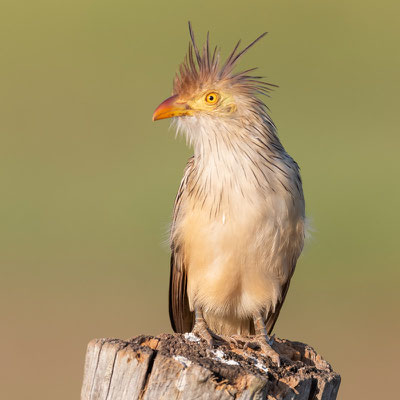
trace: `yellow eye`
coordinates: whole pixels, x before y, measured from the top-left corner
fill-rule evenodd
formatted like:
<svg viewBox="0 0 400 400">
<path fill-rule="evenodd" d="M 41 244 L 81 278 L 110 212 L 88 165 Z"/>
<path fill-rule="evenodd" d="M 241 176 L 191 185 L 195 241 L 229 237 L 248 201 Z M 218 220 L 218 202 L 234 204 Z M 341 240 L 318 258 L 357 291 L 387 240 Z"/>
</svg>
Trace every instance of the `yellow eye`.
<svg viewBox="0 0 400 400">
<path fill-rule="evenodd" d="M 218 101 L 219 97 L 219 95 L 215 92 L 211 92 L 206 95 L 205 100 L 208 104 L 214 104 Z"/>
</svg>

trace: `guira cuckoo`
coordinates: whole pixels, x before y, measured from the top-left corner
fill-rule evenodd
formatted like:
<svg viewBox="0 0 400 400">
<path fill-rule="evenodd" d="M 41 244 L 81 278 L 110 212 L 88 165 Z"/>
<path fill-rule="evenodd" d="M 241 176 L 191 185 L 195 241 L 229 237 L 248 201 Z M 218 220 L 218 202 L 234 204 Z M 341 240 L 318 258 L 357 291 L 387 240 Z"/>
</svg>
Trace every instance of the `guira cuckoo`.
<svg viewBox="0 0 400 400">
<path fill-rule="evenodd" d="M 285 150 L 277 135 L 276 128 L 268 113 L 268 108 L 258 95 L 268 94 L 272 85 L 251 74 L 252 69 L 241 72 L 233 72 L 238 59 L 265 34 L 240 51 L 238 43 L 225 62 L 221 63 L 217 47 L 210 53 L 208 34 L 205 45 L 199 51 L 189 22 L 191 40 L 187 55 L 174 80 L 173 95 L 159 105 L 153 115 L 153 121 L 173 117 L 177 130 L 183 132 L 195 154 L 188 160 L 175 202 L 170 238 L 172 254 L 170 268 L 169 311 L 174 332 L 196 332 L 212 346 L 214 335 L 257 335 L 255 339 L 267 355 L 279 364 L 279 356 L 272 348 L 269 336 L 277 319 L 286 296 L 296 263 L 304 244 L 305 206 L 298 165 Z"/>
</svg>

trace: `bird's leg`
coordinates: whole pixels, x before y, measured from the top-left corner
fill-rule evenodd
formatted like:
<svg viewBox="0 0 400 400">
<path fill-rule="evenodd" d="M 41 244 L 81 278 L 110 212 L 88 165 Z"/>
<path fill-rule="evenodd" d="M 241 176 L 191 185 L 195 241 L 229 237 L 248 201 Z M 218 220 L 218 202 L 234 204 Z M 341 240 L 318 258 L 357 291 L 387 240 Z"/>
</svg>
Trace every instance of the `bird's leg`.
<svg viewBox="0 0 400 400">
<path fill-rule="evenodd" d="M 219 339 L 217 335 L 213 334 L 213 332 L 209 329 L 207 324 L 205 320 L 204 321 L 203 313 L 200 307 L 196 306 L 194 308 L 195 318 L 195 322 L 194 326 L 192 330 L 193 333 L 198 335 L 200 338 L 204 339 L 211 348 L 214 347 L 214 339 Z"/>
<path fill-rule="evenodd" d="M 273 337 L 270 337 L 267 332 L 263 316 L 260 313 L 253 317 L 255 330 L 256 334 L 255 337 L 257 343 L 260 347 L 262 352 L 270 358 L 274 362 L 280 367 L 280 358 L 277 352 L 271 347 L 273 343 Z"/>
</svg>

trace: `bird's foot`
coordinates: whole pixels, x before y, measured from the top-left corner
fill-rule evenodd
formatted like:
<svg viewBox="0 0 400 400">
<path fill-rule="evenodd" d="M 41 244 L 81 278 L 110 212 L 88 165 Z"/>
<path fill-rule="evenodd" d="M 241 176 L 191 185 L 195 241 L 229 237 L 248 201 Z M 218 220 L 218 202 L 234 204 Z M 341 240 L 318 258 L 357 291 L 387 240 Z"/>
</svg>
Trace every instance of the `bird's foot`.
<svg viewBox="0 0 400 400">
<path fill-rule="evenodd" d="M 246 337 L 241 336 L 243 335 L 236 334 L 235 335 L 231 335 L 229 336 L 225 335 L 221 335 L 221 338 L 228 344 L 232 347 L 241 348 L 247 343 Z"/>
<path fill-rule="evenodd" d="M 196 322 L 196 323 L 192 331 L 192 333 L 193 333 L 202 339 L 206 341 L 209 347 L 212 348 L 215 346 L 215 340 L 221 340 L 221 338 L 210 330 L 204 320 L 200 322 Z"/>
<path fill-rule="evenodd" d="M 268 335 L 260 334 L 253 336 L 253 340 L 249 341 L 245 344 L 244 349 L 248 348 L 252 348 L 259 347 L 262 353 L 268 357 L 280 368 L 281 363 L 279 354 L 272 348 L 274 341 L 274 337 L 269 337 Z"/>
</svg>

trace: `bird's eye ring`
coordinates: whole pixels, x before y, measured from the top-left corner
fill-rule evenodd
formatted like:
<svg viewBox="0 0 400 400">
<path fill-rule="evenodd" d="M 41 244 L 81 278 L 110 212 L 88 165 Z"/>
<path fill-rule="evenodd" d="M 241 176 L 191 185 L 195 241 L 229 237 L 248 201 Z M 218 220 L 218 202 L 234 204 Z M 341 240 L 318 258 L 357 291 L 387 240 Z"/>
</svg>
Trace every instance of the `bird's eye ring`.
<svg viewBox="0 0 400 400">
<path fill-rule="evenodd" d="M 207 94 L 205 98 L 206 103 L 210 104 L 214 104 L 218 101 L 219 97 L 217 93 L 215 92 L 211 92 Z"/>
</svg>

